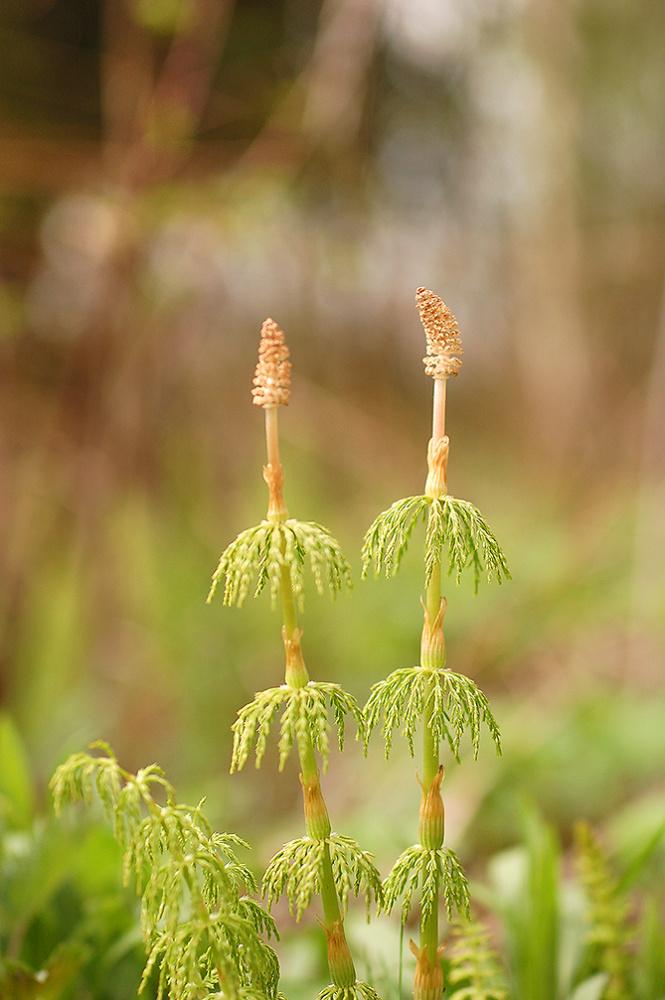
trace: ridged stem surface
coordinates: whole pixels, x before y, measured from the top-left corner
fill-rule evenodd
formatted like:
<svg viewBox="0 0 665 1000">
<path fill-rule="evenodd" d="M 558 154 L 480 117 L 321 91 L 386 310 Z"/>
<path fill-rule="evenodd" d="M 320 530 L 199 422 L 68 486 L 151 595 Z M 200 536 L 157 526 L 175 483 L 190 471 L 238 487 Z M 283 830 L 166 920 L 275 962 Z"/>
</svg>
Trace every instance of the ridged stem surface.
<svg viewBox="0 0 665 1000">
<path fill-rule="evenodd" d="M 422 797 L 419 828 L 421 844 L 429 849 L 439 849 L 443 842 L 443 822 L 438 826 L 433 815 L 443 816 L 443 804 L 440 792 L 441 777 L 440 772 L 439 742 L 432 732 L 433 686 L 439 682 L 436 670 L 443 668 L 445 654 L 442 640 L 439 649 L 433 635 L 433 630 L 442 628 L 440 613 L 442 603 L 441 582 L 441 564 L 436 562 L 427 587 L 425 606 L 425 621 L 423 629 L 423 648 L 428 647 L 427 664 L 432 671 L 425 703 L 423 722 Z M 417 1000 L 439 1000 L 443 991 L 438 944 L 438 897 L 435 905 L 421 917 L 420 940 L 420 955 L 414 983 L 414 995 Z M 433 478 L 435 455 L 445 437 L 446 378 L 434 378 L 432 433 L 427 489 L 431 491 L 433 482 L 439 483 L 442 491 L 446 491 L 445 468 L 447 461 L 447 447 L 443 459 L 443 477 Z"/>
<path fill-rule="evenodd" d="M 313 742 L 310 733 L 302 733 L 297 741 L 303 791 L 303 805 L 307 833 L 313 840 L 324 840 L 323 857 L 318 879 L 324 918 L 324 928 L 327 940 L 329 969 L 333 985 L 340 987 L 350 987 L 356 980 L 356 974 L 345 934 L 328 840 L 331 830 L 327 809 L 320 787 L 320 781 Z M 289 567 L 285 564 L 281 567 L 280 592 L 283 620 L 283 636 L 286 653 L 285 683 L 290 687 L 301 688 L 308 684 L 309 678 L 300 650 L 301 631 L 298 627 L 297 613 Z M 265 407 L 265 415 L 268 467 L 274 474 L 266 477 L 270 492 L 268 520 L 284 520 L 288 515 L 281 493 L 282 474 L 279 459 L 279 446 L 277 420 L 277 407 Z M 276 480 L 278 488 L 272 487 Z"/>
<path fill-rule="evenodd" d="M 428 696 L 425 705 L 423 723 L 423 746 L 422 775 L 423 797 L 425 798 L 437 779 L 440 764 L 438 739 L 433 736 L 431 724 L 432 698 Z M 421 922 L 420 943 L 421 953 L 424 948 L 430 968 L 434 970 L 437 962 L 438 934 L 438 907 L 435 905 L 430 912 L 422 917 Z M 434 622 L 439 612 L 441 601 L 441 568 L 437 563 L 427 589 L 426 613 L 430 623 Z M 433 675 L 429 686 L 439 683 L 437 676 Z M 437 788 L 432 794 L 441 796 Z M 421 830 L 421 838 L 425 839 L 423 835 Z"/>
</svg>

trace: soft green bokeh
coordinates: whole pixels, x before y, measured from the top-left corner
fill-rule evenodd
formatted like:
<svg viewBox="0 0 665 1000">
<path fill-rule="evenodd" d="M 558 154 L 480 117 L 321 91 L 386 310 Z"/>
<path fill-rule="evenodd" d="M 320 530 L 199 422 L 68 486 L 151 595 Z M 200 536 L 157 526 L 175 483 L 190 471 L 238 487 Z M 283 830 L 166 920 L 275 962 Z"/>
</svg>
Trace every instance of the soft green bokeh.
<svg viewBox="0 0 665 1000">
<path fill-rule="evenodd" d="M 302 645 L 312 678 L 342 684 L 363 704 L 373 683 L 418 660 L 423 572 L 417 531 L 395 580 L 360 580 L 363 533 L 382 508 L 424 489 L 431 386 L 422 371 L 423 337 L 412 300 L 417 285 L 427 284 L 451 306 L 460 324 L 465 364 L 448 386 L 449 487 L 482 510 L 507 555 L 513 581 L 474 590 L 471 580 L 445 586 L 448 666 L 473 678 L 488 696 L 503 733 L 503 758 L 489 744 L 446 764 L 447 839 L 480 881 L 497 851 L 519 868 L 529 850 L 566 862 L 574 821 L 587 817 L 604 833 L 622 869 L 663 823 L 665 611 L 664 321 L 665 115 L 662 81 L 665 23 L 658 3 L 392 3 L 366 5 L 262 0 L 234 5 L 172 0 L 9 0 L 0 13 L 0 237 L 0 760 L 3 949 L 15 918 L 26 925 L 24 996 L 56 943 L 56 923 L 72 932 L 52 982 L 93 965 L 78 948 L 104 948 L 116 933 L 117 1000 L 140 965 L 131 902 L 114 880 L 115 850 L 100 826 L 53 827 L 46 785 L 55 765 L 93 739 L 107 738 L 129 770 L 158 760 L 185 801 L 205 797 L 212 822 L 254 842 L 250 865 L 262 870 L 283 841 L 301 835 L 300 790 L 294 766 L 277 773 L 277 739 L 269 743 L 261 769 L 228 775 L 235 713 L 259 690 L 282 682 L 280 623 L 265 594 L 240 609 L 204 602 L 221 550 L 266 512 L 263 425 L 250 394 L 260 324 L 270 314 L 285 330 L 294 365 L 292 401 L 280 417 L 286 500 L 293 517 L 325 523 L 351 562 L 355 591 L 333 603 L 307 591 Z M 354 742 L 331 757 L 325 792 L 335 824 L 376 854 L 382 872 L 415 837 L 419 790 L 410 756 L 397 741 L 389 764 L 375 739 L 366 763 Z M 648 895 L 665 871 L 660 845 L 633 890 L 642 910 L 640 999 L 665 993 L 659 899 Z M 298 1000 L 325 964 L 317 928 L 283 942 L 289 997 Z M 356 937 L 377 951 L 367 961 L 381 977 L 386 931 L 382 923 Z M 520 825 L 525 794 L 549 827 Z"/>
</svg>

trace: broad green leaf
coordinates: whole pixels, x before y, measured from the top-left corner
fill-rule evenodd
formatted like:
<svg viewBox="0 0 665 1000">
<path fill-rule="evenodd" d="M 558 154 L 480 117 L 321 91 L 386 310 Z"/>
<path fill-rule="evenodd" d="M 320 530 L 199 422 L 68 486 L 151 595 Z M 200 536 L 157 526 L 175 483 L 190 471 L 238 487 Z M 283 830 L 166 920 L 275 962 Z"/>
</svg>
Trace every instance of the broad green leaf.
<svg viewBox="0 0 665 1000">
<path fill-rule="evenodd" d="M 598 973 L 587 979 L 578 986 L 569 997 L 568 1000 L 601 1000 L 606 985 L 608 981 L 608 977 L 606 973 Z"/>
<path fill-rule="evenodd" d="M 34 793 L 26 749 L 16 726 L 9 714 L 1 713 L 0 718 L 0 815 L 9 827 L 23 829 L 27 828 L 31 825 L 34 815 Z"/>
</svg>

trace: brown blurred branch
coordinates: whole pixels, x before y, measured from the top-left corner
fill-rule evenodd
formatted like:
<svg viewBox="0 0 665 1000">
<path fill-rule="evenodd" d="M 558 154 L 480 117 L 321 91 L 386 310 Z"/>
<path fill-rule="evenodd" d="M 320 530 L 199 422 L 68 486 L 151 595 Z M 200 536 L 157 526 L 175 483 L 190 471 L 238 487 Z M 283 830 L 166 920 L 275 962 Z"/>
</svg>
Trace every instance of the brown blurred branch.
<svg viewBox="0 0 665 1000">
<path fill-rule="evenodd" d="M 219 56 L 223 48 L 231 18 L 234 0 L 196 0 L 195 12 L 187 26 L 174 35 L 159 70 L 155 69 L 154 44 L 150 36 L 133 21 L 124 5 L 114 0 L 107 0 L 104 9 L 106 42 L 103 63 L 103 101 L 107 127 L 107 169 L 112 178 L 131 188 L 156 178 L 172 175 L 188 157 L 192 139 L 204 113 Z"/>
<path fill-rule="evenodd" d="M 312 140 L 322 142 L 333 151 L 347 146 L 356 139 L 362 114 L 363 93 L 373 52 L 378 10 L 377 0 L 325 0 L 321 11 L 320 24 L 315 46 L 309 65 L 304 73 L 307 95 L 302 124 Z"/>
<path fill-rule="evenodd" d="M 380 0 L 324 0 L 312 54 L 307 63 L 254 141 L 242 156 L 239 166 L 273 157 L 276 144 L 281 152 L 285 144 L 278 141 L 286 126 L 288 133 L 289 157 L 292 167 L 296 168 L 312 147 L 319 147 L 333 155 L 338 155 L 352 146 L 357 138 L 363 111 L 364 93 L 372 57 L 378 22 Z"/>
</svg>

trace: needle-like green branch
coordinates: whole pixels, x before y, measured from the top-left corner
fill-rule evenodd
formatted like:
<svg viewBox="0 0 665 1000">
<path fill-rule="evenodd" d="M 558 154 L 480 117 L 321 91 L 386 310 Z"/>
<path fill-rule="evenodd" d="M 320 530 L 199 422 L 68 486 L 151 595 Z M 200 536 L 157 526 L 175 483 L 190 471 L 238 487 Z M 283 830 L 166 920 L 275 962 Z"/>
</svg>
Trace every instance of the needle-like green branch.
<svg viewBox="0 0 665 1000">
<path fill-rule="evenodd" d="M 350 987 L 338 987 L 331 985 L 319 993 L 317 1000 L 380 1000 L 379 996 L 373 988 L 364 982 L 357 981 Z"/>
</svg>

